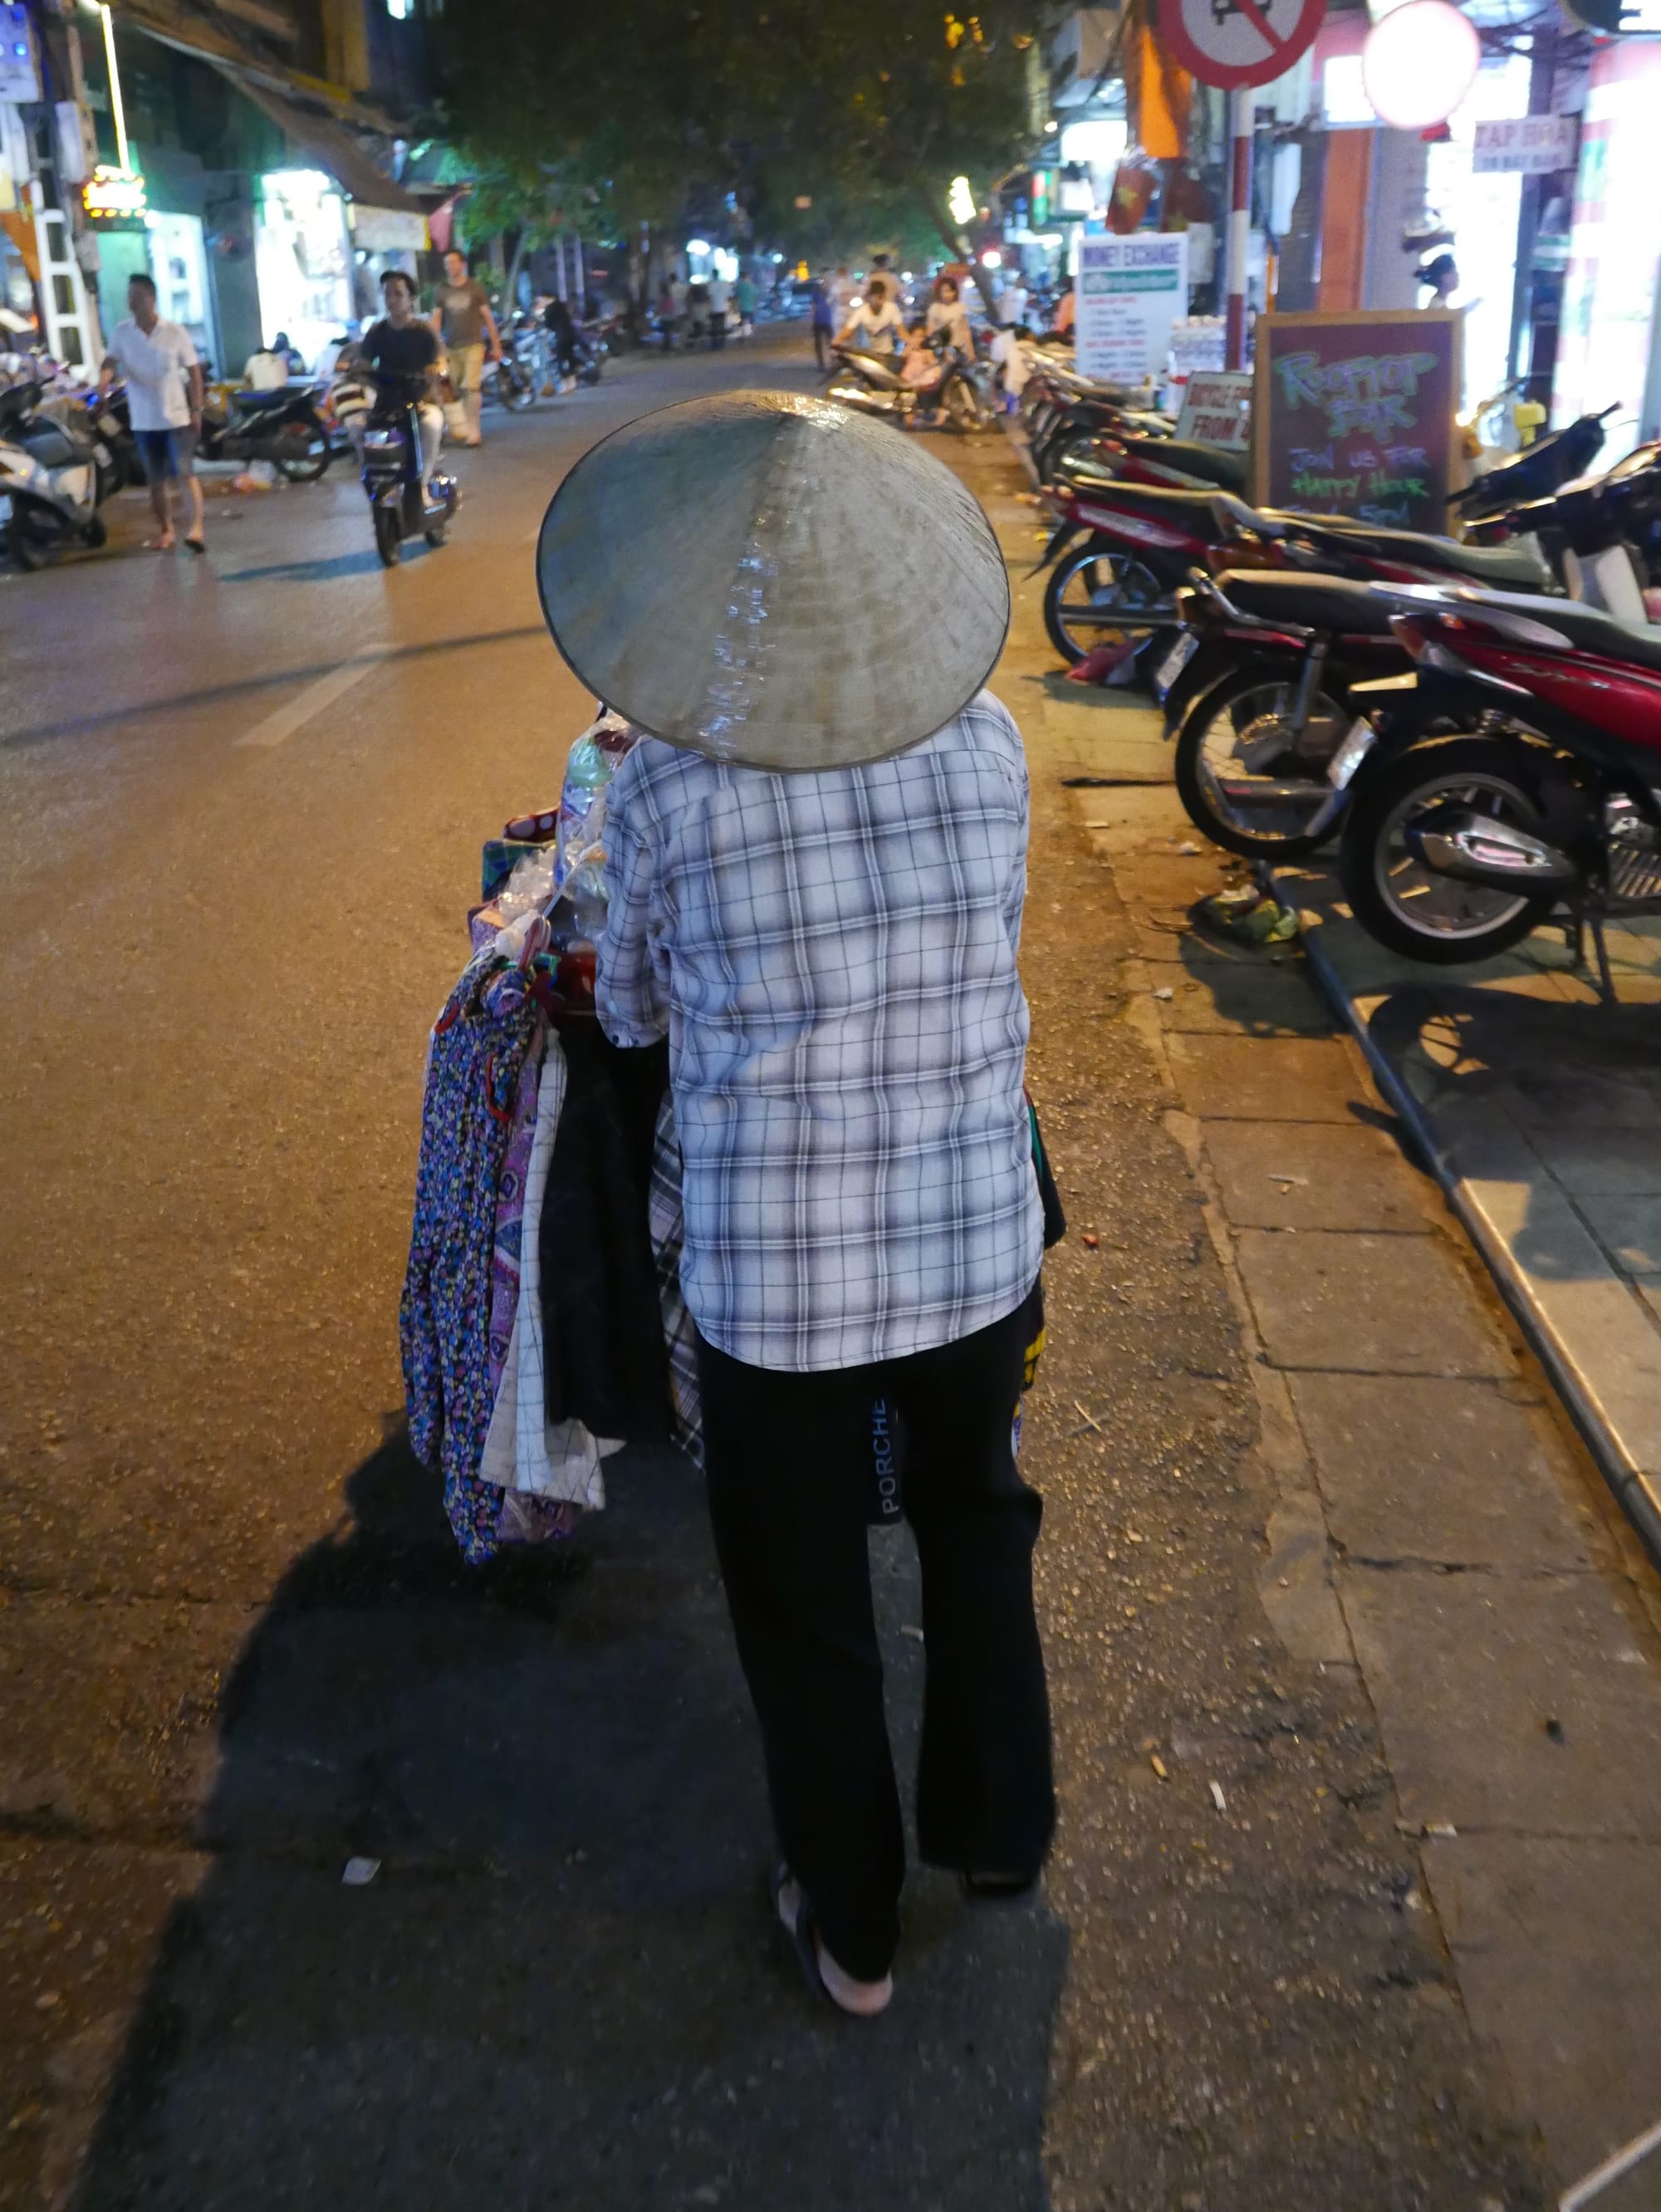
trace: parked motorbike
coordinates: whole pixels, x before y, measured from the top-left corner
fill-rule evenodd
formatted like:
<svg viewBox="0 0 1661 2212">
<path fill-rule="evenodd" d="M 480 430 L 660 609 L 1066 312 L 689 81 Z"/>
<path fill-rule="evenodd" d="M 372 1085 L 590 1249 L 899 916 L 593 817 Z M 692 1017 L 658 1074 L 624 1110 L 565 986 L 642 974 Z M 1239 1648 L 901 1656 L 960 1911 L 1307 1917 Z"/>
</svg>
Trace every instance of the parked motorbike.
<svg viewBox="0 0 1661 2212">
<path fill-rule="evenodd" d="M 500 404 L 511 411 L 521 411 L 533 405 L 537 394 L 537 379 L 530 352 L 530 333 L 505 333 L 501 357 L 485 367 L 481 380 L 482 399 Z"/>
<path fill-rule="evenodd" d="M 362 432 L 362 481 L 370 502 L 377 550 L 385 567 L 398 564 L 403 542 L 419 533 L 432 548 L 442 546 L 460 499 L 460 488 L 453 476 L 436 468 L 424 495 L 417 410 L 425 395 L 426 378 L 385 376 L 377 379 L 376 402 Z"/>
<path fill-rule="evenodd" d="M 233 392 L 222 404 L 205 407 L 197 452 L 198 459 L 209 462 L 270 461 L 289 482 L 315 482 L 326 472 L 331 456 L 330 435 L 313 384 L 293 381 L 269 391 L 241 390 Z"/>
<path fill-rule="evenodd" d="M 1602 938 L 1608 920 L 1661 912 L 1661 630 L 1638 629 L 1585 605 L 1460 591 L 1396 595 L 1391 628 L 1415 663 L 1408 696 L 1396 706 L 1394 742 L 1376 744 L 1357 777 L 1339 854 L 1342 880 L 1356 919 L 1385 946 L 1419 960 L 1443 965 L 1481 960 L 1508 950 L 1560 907 L 1594 936 L 1605 995 L 1614 994 Z"/>
<path fill-rule="evenodd" d="M 0 497 L 8 501 L 5 535 L 6 550 L 18 568 L 38 571 L 58 551 L 76 543 L 96 549 L 106 543 L 107 531 L 100 507 L 118 484 L 118 470 L 108 447 L 41 412 L 43 386 L 20 382 L 0 391 Z"/>
<path fill-rule="evenodd" d="M 1460 585 L 1528 592 L 1552 603 L 1560 592 L 1634 624 L 1646 620 L 1646 584 L 1661 514 L 1661 446 L 1640 447 L 1598 480 L 1567 487 L 1552 501 L 1536 502 L 1510 519 L 1521 533 L 1511 545 L 1489 549 L 1297 516 L 1256 515 L 1252 535 L 1282 563 L 1282 573 L 1232 574 L 1196 581 L 1174 611 L 1184 634 L 1155 671 L 1154 687 L 1164 698 L 1167 730 L 1177 732 L 1176 779 L 1191 820 L 1218 844 L 1240 854 L 1292 855 L 1313 850 L 1338 827 L 1355 751 L 1333 772 L 1335 752 L 1360 709 L 1358 686 L 1371 692 L 1411 665 L 1388 623 L 1389 595 L 1357 591 L 1358 582 Z M 1285 566 L 1315 559 L 1349 577 L 1288 574 Z"/>
<path fill-rule="evenodd" d="M 1604 446 L 1604 422 L 1617 410 L 1618 402 L 1538 439 L 1510 459 L 1498 464 L 1451 495 L 1447 505 L 1455 523 L 1470 523 L 1550 495 L 1585 474 Z"/>
<path fill-rule="evenodd" d="M 828 389 L 827 397 L 856 410 L 906 423 L 920 413 L 937 411 L 955 429 L 973 431 L 989 428 L 994 417 L 968 358 L 942 331 L 927 341 L 938 365 L 929 383 L 920 386 L 906 383 L 894 360 L 850 346 L 833 348 L 840 365 Z"/>
</svg>

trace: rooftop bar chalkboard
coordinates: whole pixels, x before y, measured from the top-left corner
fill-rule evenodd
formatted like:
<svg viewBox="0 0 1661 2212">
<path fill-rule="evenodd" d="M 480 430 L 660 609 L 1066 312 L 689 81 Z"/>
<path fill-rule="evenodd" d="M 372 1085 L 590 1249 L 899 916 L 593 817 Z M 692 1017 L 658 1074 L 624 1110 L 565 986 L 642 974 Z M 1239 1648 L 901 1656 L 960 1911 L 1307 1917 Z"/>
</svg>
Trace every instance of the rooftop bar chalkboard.
<svg viewBox="0 0 1661 2212">
<path fill-rule="evenodd" d="M 1270 314 L 1257 322 L 1253 423 L 1253 483 L 1258 506 L 1346 515 L 1382 526 L 1441 533 L 1447 529 L 1446 498 L 1460 480 L 1457 414 L 1462 386 L 1461 315 L 1458 311 L 1420 310 Z"/>
</svg>

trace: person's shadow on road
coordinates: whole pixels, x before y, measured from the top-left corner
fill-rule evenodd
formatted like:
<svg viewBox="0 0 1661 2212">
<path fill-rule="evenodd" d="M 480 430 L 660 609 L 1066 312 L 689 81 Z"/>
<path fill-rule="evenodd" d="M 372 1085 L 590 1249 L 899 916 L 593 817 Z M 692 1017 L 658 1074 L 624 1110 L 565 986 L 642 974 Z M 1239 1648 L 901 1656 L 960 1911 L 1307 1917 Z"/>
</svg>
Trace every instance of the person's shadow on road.
<svg viewBox="0 0 1661 2212">
<path fill-rule="evenodd" d="M 1043 1907 L 967 1913 L 940 1876 L 912 1881 L 898 2000 L 885 2021 L 858 2027 L 811 2004 L 768 1926 L 761 1886 L 769 1828 L 751 1719 L 728 1627 L 697 1479 L 676 1455 L 633 1455 L 608 1468 L 613 1506 L 584 1529 L 580 1555 L 530 1557 L 476 1578 L 458 1565 L 433 1482 L 396 1438 L 349 1480 L 350 1526 L 294 1563 L 242 1654 L 222 1702 L 221 1763 L 201 1839 L 214 1856 L 196 1895 L 174 1911 L 73 2199 L 74 2212 L 264 2210 L 454 2212 L 568 2204 L 602 2212 L 685 2206 L 1035 2212 L 1047 2202 L 1040 2164 L 1052 2028 L 1067 1937 Z M 874 1538 L 900 1755 L 913 1753 L 921 1655 L 898 1631 L 917 1609 L 907 1542 Z M 368 1887 L 342 1884 L 350 1856 L 381 1862 Z"/>
</svg>

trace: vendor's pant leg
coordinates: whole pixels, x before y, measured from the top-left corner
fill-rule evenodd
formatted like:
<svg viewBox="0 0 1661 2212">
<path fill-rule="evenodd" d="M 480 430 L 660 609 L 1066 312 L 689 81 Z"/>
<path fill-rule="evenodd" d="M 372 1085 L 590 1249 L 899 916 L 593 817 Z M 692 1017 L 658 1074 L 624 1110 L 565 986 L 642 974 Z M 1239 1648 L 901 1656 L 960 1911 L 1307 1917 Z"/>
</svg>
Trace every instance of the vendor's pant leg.
<svg viewBox="0 0 1661 2212">
<path fill-rule="evenodd" d="M 1041 1500 L 1019 1478 L 1010 1434 L 1021 1381 L 1028 1326 L 1021 1311 L 970 1336 L 883 1368 L 883 1388 L 904 1422 L 903 1500 L 918 1545 L 921 1569 L 926 1680 L 918 1789 L 918 1845 L 926 1862 L 958 1869 L 1025 1876 L 1036 1873 L 1048 1850 L 1055 1820 L 1051 1733 L 1045 1670 L 1034 1607 L 1031 1559 L 1041 1516 Z"/>
<path fill-rule="evenodd" d="M 809 1898 L 826 1948 L 843 1968 L 860 1979 L 878 1979 L 890 1964 L 898 1938 L 897 1903 L 904 1876 L 904 1834 L 883 1711 L 882 1677 L 870 1585 L 866 1518 L 875 1388 L 870 1369 L 800 1375 L 748 1366 L 699 1341 L 709 1506 L 738 1650 L 760 1723 L 779 1849 Z"/>
</svg>

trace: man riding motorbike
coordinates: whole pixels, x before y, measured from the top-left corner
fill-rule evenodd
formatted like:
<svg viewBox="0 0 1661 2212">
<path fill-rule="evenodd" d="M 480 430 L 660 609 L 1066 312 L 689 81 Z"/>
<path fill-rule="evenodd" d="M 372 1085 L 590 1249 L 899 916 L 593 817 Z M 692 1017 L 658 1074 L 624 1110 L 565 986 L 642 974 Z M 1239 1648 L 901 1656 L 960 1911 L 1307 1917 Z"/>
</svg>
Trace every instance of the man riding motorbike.
<svg viewBox="0 0 1661 2212">
<path fill-rule="evenodd" d="M 379 380 L 421 379 L 423 395 L 415 410 L 420 435 L 422 489 L 425 495 L 438 457 L 443 433 L 443 416 L 431 397 L 431 376 L 440 353 L 438 337 L 428 323 L 417 317 L 413 280 L 400 270 L 389 270 L 380 278 L 385 313 L 365 333 L 359 348 L 360 357 Z M 353 425 L 355 434 L 367 416 Z"/>
</svg>

